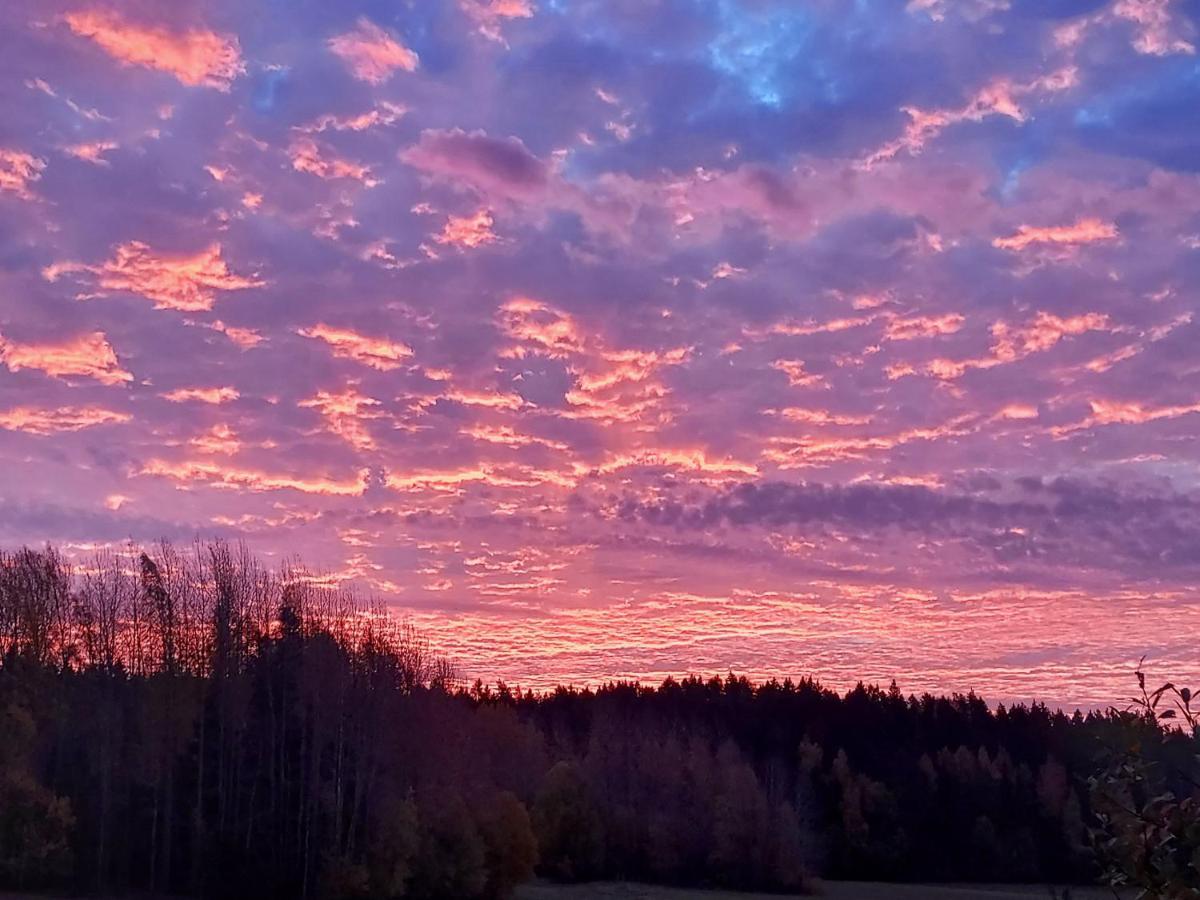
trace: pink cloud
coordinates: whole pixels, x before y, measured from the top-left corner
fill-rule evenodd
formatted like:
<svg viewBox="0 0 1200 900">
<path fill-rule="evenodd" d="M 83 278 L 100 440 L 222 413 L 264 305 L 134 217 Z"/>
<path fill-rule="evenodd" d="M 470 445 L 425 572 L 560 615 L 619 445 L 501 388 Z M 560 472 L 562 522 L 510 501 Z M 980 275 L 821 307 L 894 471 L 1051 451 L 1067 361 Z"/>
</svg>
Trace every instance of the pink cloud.
<svg viewBox="0 0 1200 900">
<path fill-rule="evenodd" d="M 1178 53 L 1195 54 L 1195 44 L 1178 36 L 1178 32 L 1182 26 L 1173 20 L 1170 10 L 1171 0 L 1118 0 L 1113 9 L 1114 15 L 1138 25 L 1138 33 L 1134 40 L 1133 46 L 1139 53 L 1160 56 Z"/>
<path fill-rule="evenodd" d="M 25 152 L 0 147 L 0 192 L 7 191 L 24 200 L 34 199 L 29 185 L 40 179 L 42 172 L 45 168 L 45 161 Z"/>
<path fill-rule="evenodd" d="M 419 61 L 417 54 L 405 46 L 389 33 L 362 16 L 354 29 L 330 39 L 327 45 L 347 66 L 355 78 L 376 85 L 387 81 L 397 69 L 410 72 L 417 68 Z"/>
<path fill-rule="evenodd" d="M 503 139 L 491 137 L 482 131 L 468 133 L 459 129 L 423 131 L 417 144 L 402 152 L 401 160 L 427 173 L 467 183 L 486 192 L 493 192 L 506 197 L 523 197 L 542 191 L 548 186 L 549 172 L 544 163 L 531 153 L 520 139 L 513 137 Z"/>
<path fill-rule="evenodd" d="M 104 158 L 104 154 L 118 147 L 117 143 L 113 141 L 103 140 L 70 145 L 64 148 L 64 152 L 83 161 L 98 165 L 108 165 L 108 161 Z"/>
<path fill-rule="evenodd" d="M 93 42 L 123 66 L 137 66 L 169 73 L 185 85 L 212 87 L 227 92 L 233 80 L 245 71 L 237 38 L 198 28 L 176 33 L 159 26 L 140 25 L 126 21 L 113 11 L 81 10 L 65 14 L 64 20 L 72 32 Z"/>
</svg>

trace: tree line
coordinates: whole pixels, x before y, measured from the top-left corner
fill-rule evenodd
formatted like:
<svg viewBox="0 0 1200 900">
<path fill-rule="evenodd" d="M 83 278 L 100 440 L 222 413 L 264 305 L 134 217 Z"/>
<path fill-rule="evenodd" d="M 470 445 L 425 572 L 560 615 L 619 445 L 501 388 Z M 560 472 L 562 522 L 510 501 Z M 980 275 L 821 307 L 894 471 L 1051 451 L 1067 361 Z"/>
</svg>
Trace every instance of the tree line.
<svg viewBox="0 0 1200 900">
<path fill-rule="evenodd" d="M 1192 736 L 1159 723 L 1151 711 L 1064 714 L 1039 704 L 992 708 L 974 694 L 935 697 L 861 685 L 842 695 L 810 679 L 754 684 L 741 677 L 669 679 L 655 688 L 629 683 L 537 693 L 461 682 L 458 672 L 402 620 L 296 563 L 269 569 L 242 545 L 217 541 L 103 551 L 72 565 L 53 547 L 0 552 L 0 888 L 309 898 L 502 898 L 535 874 L 558 880 L 632 879 L 679 885 L 787 891 L 809 889 L 817 878 L 1078 883 L 1121 872 L 1103 850 L 1128 849 L 1131 869 L 1140 864 L 1141 802 L 1167 789 L 1195 799 L 1200 766 Z M 1143 781 L 1121 780 L 1113 747 L 1137 746 Z M 1134 837 L 1121 844 L 1114 822 Z"/>
</svg>

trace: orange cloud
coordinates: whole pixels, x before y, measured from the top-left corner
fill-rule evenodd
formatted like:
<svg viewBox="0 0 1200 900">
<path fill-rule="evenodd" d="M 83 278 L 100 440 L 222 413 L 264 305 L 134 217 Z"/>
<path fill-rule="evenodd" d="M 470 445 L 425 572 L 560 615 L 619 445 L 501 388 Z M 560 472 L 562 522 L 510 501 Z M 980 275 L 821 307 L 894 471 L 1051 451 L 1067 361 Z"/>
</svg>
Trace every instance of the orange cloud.
<svg viewBox="0 0 1200 900">
<path fill-rule="evenodd" d="M 497 409 L 517 410 L 525 403 L 519 394 L 505 394 L 489 391 L 477 391 L 458 389 L 452 389 L 443 396 L 447 399 L 466 405 Z"/>
<path fill-rule="evenodd" d="M 212 329 L 222 333 L 238 346 L 244 349 L 251 349 L 266 339 L 257 330 L 227 325 L 219 319 L 206 326 Z"/>
<path fill-rule="evenodd" d="M 866 424 L 871 421 L 870 417 L 843 415 L 824 410 L 793 407 L 788 407 L 777 411 L 780 416 L 790 421 L 819 426 L 832 425 L 859 425 Z"/>
<path fill-rule="evenodd" d="M 656 381 L 632 387 L 625 385 L 620 389 L 599 393 L 574 389 L 567 392 L 565 398 L 571 407 L 561 415 L 567 418 L 597 421 L 605 424 L 637 422 L 663 403 L 670 391 Z M 663 424 L 668 418 L 661 418 L 657 421 L 645 423 L 641 426 L 644 430 L 651 430 Z"/>
<path fill-rule="evenodd" d="M 7 191 L 24 200 L 34 199 L 29 187 L 31 183 L 40 179 L 41 173 L 45 168 L 45 161 L 28 153 L 0 147 L 0 191 Z"/>
<path fill-rule="evenodd" d="M 983 357 L 974 359 L 956 360 L 938 358 L 930 361 L 923 367 L 926 373 L 940 380 L 946 381 L 958 379 L 967 371 L 973 369 L 988 369 L 1001 364 L 1000 360 L 993 357 Z M 906 374 L 911 374 L 913 370 L 907 366 L 893 367 L 887 374 L 890 379 L 902 377 Z"/>
<path fill-rule="evenodd" d="M 1013 82 L 1005 78 L 999 78 L 977 91 L 965 105 L 956 109 L 923 110 L 916 107 L 903 107 L 902 110 L 910 119 L 901 136 L 885 144 L 862 160 L 858 166 L 868 169 L 903 152 L 917 155 L 926 144 L 947 128 L 960 122 L 979 122 L 991 116 L 1003 116 L 1020 123 L 1026 120 L 1026 115 L 1017 98 L 1033 93 L 1062 91 L 1074 85 L 1077 79 L 1076 69 L 1068 67 L 1028 82 Z"/>
<path fill-rule="evenodd" d="M 155 308 L 188 311 L 211 310 L 218 291 L 232 291 L 262 286 L 264 282 L 257 278 L 239 276 L 231 273 L 221 256 L 221 246 L 215 242 L 195 255 L 153 255 L 144 243 L 132 242 L 118 246 L 114 259 L 104 264 L 100 274 L 100 286 L 110 290 L 124 290 L 140 294 L 155 301 Z"/>
<path fill-rule="evenodd" d="M 570 406 L 560 413 L 563 417 L 611 423 L 644 420 L 645 414 L 661 405 L 670 392 L 655 376 L 660 368 L 683 364 L 689 357 L 689 347 L 659 351 L 609 348 L 600 335 L 587 335 L 574 317 L 543 302 L 527 297 L 514 297 L 500 308 L 500 327 L 518 343 L 503 350 L 501 355 L 510 358 L 523 358 L 531 354 L 571 360 L 569 368 L 576 381 L 564 398 Z M 666 418 L 661 417 L 653 424 L 662 425 Z M 652 427 L 647 421 L 642 421 L 642 427 Z"/>
<path fill-rule="evenodd" d="M 1200 403 L 1185 405 L 1158 407 L 1146 407 L 1139 403 L 1103 400 L 1090 401 L 1092 415 L 1088 424 L 1137 424 L 1164 419 L 1175 418 L 1194 413 L 1200 412 Z"/>
<path fill-rule="evenodd" d="M 898 341 L 951 334 L 960 330 L 965 320 L 961 314 L 951 313 L 936 317 L 891 318 L 887 326 L 885 336 L 888 340 Z"/>
<path fill-rule="evenodd" d="M 491 213 L 486 209 L 481 209 L 471 216 L 463 217 L 450 216 L 441 233 L 433 237 L 437 243 L 465 248 L 474 248 L 495 242 L 499 239 L 491 230 L 494 223 Z"/>
<path fill-rule="evenodd" d="M 460 0 L 460 7 L 469 18 L 476 24 L 478 32 L 489 39 L 503 43 L 504 39 L 500 29 L 504 20 L 518 18 L 531 18 L 535 12 L 531 0 Z"/>
<path fill-rule="evenodd" d="M 221 256 L 221 244 L 214 243 L 195 254 L 156 255 L 143 242 L 133 241 L 118 246 L 112 259 L 99 266 L 68 262 L 51 264 L 43 269 L 42 274 L 48 281 L 55 281 L 65 273 L 84 271 L 97 275 L 99 285 L 106 290 L 135 293 L 154 301 L 155 308 L 190 312 L 211 310 L 219 291 L 231 291 L 263 286 L 265 282 L 255 277 L 246 277 L 233 274 Z"/>
<path fill-rule="evenodd" d="M 612 456 L 599 466 L 590 469 L 580 464 L 575 465 L 577 474 L 598 473 L 609 473 L 632 467 L 669 468 L 688 470 L 704 475 L 734 476 L 739 475 L 756 475 L 760 472 L 757 466 L 727 457 L 723 459 L 709 459 L 704 449 L 647 448 L 642 450 Z"/>
<path fill-rule="evenodd" d="M 994 415 L 993 419 L 1026 420 L 1039 418 L 1039 412 L 1036 406 L 1025 404 L 1011 404 L 1006 406 Z"/>
<path fill-rule="evenodd" d="M 25 81 L 26 86 L 31 89 L 37 90 L 50 97 L 60 99 L 68 108 L 81 117 L 91 121 L 111 121 L 110 117 L 104 115 L 94 108 L 87 108 L 80 105 L 68 97 L 62 96 L 50 85 L 42 79 L 35 78 Z"/>
<path fill-rule="evenodd" d="M 1085 366 L 1089 371 L 1100 373 L 1107 371 L 1116 365 L 1137 355 L 1141 349 L 1140 345 L 1134 344 L 1122 347 L 1115 351 L 1090 360 Z"/>
<path fill-rule="evenodd" d="M 351 385 L 338 394 L 321 391 L 314 397 L 299 403 L 300 407 L 317 409 L 325 419 L 333 433 L 343 438 L 358 450 L 368 450 L 375 448 L 375 442 L 362 420 L 378 416 L 370 412 L 371 408 L 381 405 L 379 400 L 359 394 Z"/>
<path fill-rule="evenodd" d="M 348 329 L 340 329 L 321 323 L 311 327 L 299 329 L 297 333 L 302 336 L 323 341 L 333 349 L 334 356 L 351 359 L 380 371 L 389 371 L 400 367 L 404 360 L 413 355 L 412 348 L 401 342 L 362 335 Z"/>
<path fill-rule="evenodd" d="M 571 408 L 564 413 L 565 417 L 606 422 L 636 422 L 643 419 L 646 413 L 660 406 L 671 393 L 656 376 L 661 368 L 683 364 L 689 358 L 690 350 L 686 348 L 656 351 L 606 349 L 596 340 L 593 347 L 576 361 L 572 368 L 576 378 L 575 386 L 564 396 Z M 660 425 L 667 420 L 661 415 L 653 424 Z M 654 427 L 643 422 L 642 428 Z"/>
<path fill-rule="evenodd" d="M 574 485 L 574 480 L 556 472 L 539 470 L 526 467 L 500 467 L 480 465 L 458 469 L 397 473 L 387 473 L 385 481 L 388 488 L 400 492 L 427 490 L 445 492 L 458 492 L 463 485 L 478 482 L 486 482 L 489 487 L 531 487 L 549 482 L 569 487 Z"/>
<path fill-rule="evenodd" d="M 477 424 L 470 427 L 462 429 L 460 433 L 485 442 L 513 447 L 539 445 L 564 452 L 570 450 L 568 444 L 518 432 L 512 426 Z"/>
<path fill-rule="evenodd" d="M 420 489 L 439 490 L 444 491 L 455 490 L 465 483 L 489 480 L 489 471 L 484 467 L 479 466 L 456 470 L 410 472 L 403 474 L 389 473 L 386 477 L 386 483 L 389 488 L 402 492 Z"/>
<path fill-rule="evenodd" d="M 1059 342 L 1063 337 L 1079 335 L 1089 331 L 1110 330 L 1107 316 L 1095 313 L 1063 318 L 1044 312 L 1039 312 L 1033 321 L 1015 329 L 1003 322 L 993 324 L 991 331 L 995 341 L 991 350 L 998 360 L 1007 362 L 1019 359 L 1031 354 L 1049 349 Z"/>
<path fill-rule="evenodd" d="M 380 183 L 372 175 L 369 167 L 352 161 L 325 154 L 313 139 L 305 137 L 293 141 L 288 150 L 294 170 L 311 174 L 324 179 L 349 178 L 360 182 L 367 187 L 372 187 Z"/>
<path fill-rule="evenodd" d="M 40 370 L 51 376 L 64 379 L 74 376 L 87 377 L 108 385 L 133 381 L 133 375 L 120 367 L 118 357 L 102 332 L 93 332 L 55 344 L 19 344 L 0 336 L 0 359 L 12 373 L 25 368 Z"/>
<path fill-rule="evenodd" d="M 516 297 L 501 306 L 501 325 L 511 337 L 533 345 L 540 351 L 552 356 L 583 352 L 583 338 L 581 330 L 571 316 L 537 300 L 525 297 Z M 524 355 L 523 349 L 517 348 L 514 355 Z"/>
<path fill-rule="evenodd" d="M 1093 359 L 1085 364 L 1085 368 L 1094 372 L 1105 372 L 1121 362 L 1133 358 L 1145 350 L 1148 345 L 1163 340 L 1181 326 L 1190 324 L 1193 318 L 1192 312 L 1188 312 L 1178 316 L 1167 322 L 1149 329 L 1142 334 L 1142 340 L 1121 347 L 1116 350 Z"/>
<path fill-rule="evenodd" d="M 327 130 L 360 132 L 378 126 L 392 125 L 407 113 L 407 108 L 400 104 L 384 101 L 379 106 L 364 113 L 352 116 L 338 116 L 334 114 L 326 114 L 319 117 L 311 124 L 297 127 L 297 130 L 308 133 L 319 133 Z"/>
<path fill-rule="evenodd" d="M 592 392 L 631 382 L 647 381 L 657 369 L 664 365 L 677 365 L 688 357 L 688 349 L 676 348 L 666 351 L 614 350 L 602 351 L 594 364 L 595 371 L 578 373 L 578 386 L 582 391 Z"/>
<path fill-rule="evenodd" d="M 977 430 L 971 415 L 955 417 L 941 426 L 911 428 L 895 434 L 837 439 L 806 436 L 800 438 L 778 437 L 770 439 L 771 447 L 763 452 L 763 458 L 774 463 L 783 469 L 802 468 L 811 465 L 868 457 L 876 453 L 917 441 L 934 441 L 965 435 Z"/>
<path fill-rule="evenodd" d="M 784 373 L 788 380 L 789 385 L 795 387 L 828 387 L 827 383 L 823 376 L 812 374 L 807 372 L 803 361 L 791 359 L 780 359 L 772 362 L 770 367 Z"/>
<path fill-rule="evenodd" d="M 118 143 L 111 141 L 96 141 L 71 145 L 64 148 L 64 152 L 78 159 L 98 165 L 109 165 L 108 161 L 104 157 L 105 153 L 118 147 Z"/>
<path fill-rule="evenodd" d="M 169 401 L 177 403 L 193 401 L 214 405 L 218 405 L 238 399 L 240 394 L 236 388 L 223 386 L 221 387 L 184 387 L 159 395 Z"/>
<path fill-rule="evenodd" d="M 210 460 L 187 460 L 175 463 L 152 459 L 141 468 L 140 474 L 162 477 L 187 485 L 194 483 L 206 484 L 221 488 L 242 489 L 256 492 L 288 489 L 306 493 L 336 496 L 360 496 L 364 492 L 369 474 L 368 470 L 361 470 L 354 480 L 341 480 L 318 477 L 308 478 L 221 465 Z"/>
<path fill-rule="evenodd" d="M 200 434 L 190 440 L 189 444 L 202 453 L 211 454 L 234 455 L 241 449 L 241 443 L 232 427 L 220 422 L 207 431 Z"/>
<path fill-rule="evenodd" d="M 355 78 L 373 84 L 382 84 L 398 69 L 410 72 L 417 68 L 419 61 L 417 54 L 399 42 L 390 34 L 364 17 L 361 17 L 352 31 L 336 36 L 328 41 L 328 46 L 348 67 Z"/>
<path fill-rule="evenodd" d="M 234 79 L 245 71 L 236 37 L 217 34 L 205 29 L 190 29 L 182 33 L 173 33 L 162 27 L 138 25 L 124 20 L 112 11 L 82 10 L 65 14 L 64 19 L 71 31 L 80 36 L 91 40 L 123 66 L 138 66 L 169 73 L 185 85 L 213 87 L 226 92 Z"/>
<path fill-rule="evenodd" d="M 974 369 L 987 369 L 1020 360 L 1032 354 L 1048 350 L 1060 342 L 1064 337 L 1075 336 L 1091 331 L 1114 331 L 1106 315 L 1091 313 L 1065 318 L 1041 311 L 1033 320 L 1021 326 L 1012 326 L 1002 321 L 995 322 L 991 328 L 993 343 L 990 356 L 962 360 L 934 359 L 924 365 L 924 372 L 942 380 L 953 380 L 961 377 L 966 371 Z M 888 378 L 899 378 L 914 371 L 905 365 L 888 372 Z"/>
<path fill-rule="evenodd" d="M 794 336 L 806 336 L 825 333 L 834 333 L 868 325 L 876 319 L 874 315 L 838 318 L 822 322 L 811 320 L 800 322 L 789 320 L 775 323 L 765 329 L 744 327 L 742 333 L 745 337 L 759 339 L 771 335 Z"/>
<path fill-rule="evenodd" d="M 21 431 L 37 435 L 47 435 L 59 432 L 71 432 L 99 425 L 128 422 L 132 417 L 128 414 L 97 407 L 62 407 L 55 409 L 41 409 L 30 407 L 17 407 L 0 412 L 0 428 L 15 431 Z"/>
<path fill-rule="evenodd" d="M 993 239 L 992 244 L 997 248 L 1015 251 L 1023 250 L 1033 245 L 1042 245 L 1046 244 L 1073 247 L 1085 244 L 1116 239 L 1120 236 L 1115 224 L 1092 218 L 1082 218 L 1072 225 L 1041 227 L 1021 225 L 1015 234 L 1008 237 Z"/>
<path fill-rule="evenodd" d="M 1051 430 L 1055 437 L 1060 439 L 1095 426 L 1114 425 L 1132 425 L 1143 424 L 1164 419 L 1172 419 L 1200 412 L 1200 403 L 1157 407 L 1149 407 L 1137 402 L 1098 399 L 1089 401 L 1091 412 L 1086 418 L 1075 423 L 1055 427 Z"/>
</svg>

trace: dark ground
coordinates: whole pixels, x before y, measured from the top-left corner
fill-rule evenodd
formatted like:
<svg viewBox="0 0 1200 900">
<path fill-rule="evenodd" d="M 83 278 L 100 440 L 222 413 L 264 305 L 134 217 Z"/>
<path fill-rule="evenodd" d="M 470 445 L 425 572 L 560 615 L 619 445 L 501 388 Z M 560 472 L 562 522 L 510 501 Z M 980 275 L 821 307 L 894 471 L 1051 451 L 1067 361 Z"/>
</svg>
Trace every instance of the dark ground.
<svg viewBox="0 0 1200 900">
<path fill-rule="evenodd" d="M 1052 895 L 1047 887 L 1039 885 L 905 885 L 859 882 L 823 882 L 816 896 L 837 900 L 1029 900 L 1034 897 L 1048 900 Z M 581 885 L 560 885 L 541 882 L 524 886 L 516 892 L 516 900 L 688 900 L 695 898 L 702 900 L 790 900 L 787 896 L 720 891 L 705 891 L 620 883 L 600 883 Z M 1068 896 L 1072 900 L 1113 900 L 1113 892 L 1109 889 L 1072 887 Z M 1055 897 L 1063 898 L 1060 888 Z"/>
<path fill-rule="evenodd" d="M 1047 900 L 1052 896 L 1047 887 L 1035 885 L 906 885 L 862 882 L 822 882 L 814 895 L 781 895 L 659 887 L 639 884 L 606 882 L 577 885 L 561 885 L 537 881 L 517 889 L 515 900 L 694 900 L 811 900 L 813 896 L 830 900 L 1030 900 L 1035 897 Z M 1113 900 L 1115 894 L 1109 889 L 1071 887 L 1068 900 Z M 7 893 L 0 891 L 0 900 L 46 900 L 47 895 Z M 1063 900 L 1060 888 L 1055 897 Z"/>
</svg>

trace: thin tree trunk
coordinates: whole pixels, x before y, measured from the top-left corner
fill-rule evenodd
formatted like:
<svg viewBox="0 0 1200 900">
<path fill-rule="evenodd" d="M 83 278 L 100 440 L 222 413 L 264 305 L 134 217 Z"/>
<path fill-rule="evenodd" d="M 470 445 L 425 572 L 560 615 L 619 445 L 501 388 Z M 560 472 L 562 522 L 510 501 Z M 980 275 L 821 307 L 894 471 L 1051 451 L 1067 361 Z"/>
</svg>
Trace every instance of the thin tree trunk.
<svg viewBox="0 0 1200 900">
<path fill-rule="evenodd" d="M 202 863 L 205 847 L 203 803 L 205 776 L 205 753 L 206 714 L 202 688 L 201 686 L 200 716 L 198 746 L 197 783 L 193 813 L 193 831 L 191 852 L 192 856 L 192 867 L 191 878 L 193 895 L 201 896 Z"/>
</svg>

